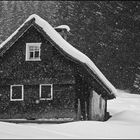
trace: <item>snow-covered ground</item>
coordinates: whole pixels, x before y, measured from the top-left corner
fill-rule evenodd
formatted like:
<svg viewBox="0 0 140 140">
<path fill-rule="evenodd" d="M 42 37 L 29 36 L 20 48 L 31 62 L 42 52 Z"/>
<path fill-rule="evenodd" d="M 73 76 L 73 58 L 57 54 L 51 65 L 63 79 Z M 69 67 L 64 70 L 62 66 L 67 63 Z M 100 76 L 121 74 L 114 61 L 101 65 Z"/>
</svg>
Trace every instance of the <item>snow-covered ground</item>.
<svg viewBox="0 0 140 140">
<path fill-rule="evenodd" d="M 108 110 L 111 114 L 112 116 L 109 120 L 105 122 L 93 121 L 84 121 L 74 122 L 59 124 L 16 124 L 10 123 L 0 122 L 0 138 L 8 138 L 12 139 L 12 138 L 16 139 L 21 138 L 43 138 L 48 139 L 46 138 L 52 139 L 50 138 L 61 139 L 65 139 L 67 138 L 72 139 L 81 138 L 79 139 L 86 138 L 90 139 L 99 138 L 104 138 L 108 139 L 115 138 L 127 138 L 125 139 L 134 138 L 140 138 L 140 95 L 129 94 L 119 90 L 117 94 L 117 98 L 113 100 L 108 101 Z"/>
</svg>

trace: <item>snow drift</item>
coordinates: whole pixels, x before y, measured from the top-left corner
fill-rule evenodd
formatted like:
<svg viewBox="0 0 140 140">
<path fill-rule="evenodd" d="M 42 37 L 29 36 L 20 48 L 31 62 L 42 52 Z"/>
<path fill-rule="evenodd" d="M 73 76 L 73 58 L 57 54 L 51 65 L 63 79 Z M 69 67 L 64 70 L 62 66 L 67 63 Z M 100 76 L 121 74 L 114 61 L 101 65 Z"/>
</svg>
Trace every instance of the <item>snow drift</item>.
<svg viewBox="0 0 140 140">
<path fill-rule="evenodd" d="M 140 138 L 140 131 L 139 133 L 140 127 L 140 95 L 131 94 L 120 91 L 118 91 L 117 94 L 118 95 L 116 99 L 108 101 L 108 109 L 112 116 L 109 120 L 105 122 L 93 121 L 80 121 L 61 124 L 16 124 L 0 122 L 0 138 L 8 138 L 12 139 L 23 138 L 37 138 L 48 139 L 46 138 L 53 139 L 74 139 L 81 139 L 85 138 L 91 139 L 104 138 L 109 139 L 116 138 L 120 139 L 122 138 L 129 139 Z"/>
</svg>

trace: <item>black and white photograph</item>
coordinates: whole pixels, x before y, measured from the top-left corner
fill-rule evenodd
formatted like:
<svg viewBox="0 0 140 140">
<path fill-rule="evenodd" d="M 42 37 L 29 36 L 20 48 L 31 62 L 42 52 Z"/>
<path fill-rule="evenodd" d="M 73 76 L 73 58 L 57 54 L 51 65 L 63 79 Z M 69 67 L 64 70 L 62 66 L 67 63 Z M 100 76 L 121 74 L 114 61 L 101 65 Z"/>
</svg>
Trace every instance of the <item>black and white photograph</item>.
<svg viewBox="0 0 140 140">
<path fill-rule="evenodd" d="M 99 1 L 95 0 L 91 1 L 53 1 L 49 0 L 43 1 L 0 1 L 0 139 L 140 139 L 140 45 L 140 1 Z"/>
</svg>

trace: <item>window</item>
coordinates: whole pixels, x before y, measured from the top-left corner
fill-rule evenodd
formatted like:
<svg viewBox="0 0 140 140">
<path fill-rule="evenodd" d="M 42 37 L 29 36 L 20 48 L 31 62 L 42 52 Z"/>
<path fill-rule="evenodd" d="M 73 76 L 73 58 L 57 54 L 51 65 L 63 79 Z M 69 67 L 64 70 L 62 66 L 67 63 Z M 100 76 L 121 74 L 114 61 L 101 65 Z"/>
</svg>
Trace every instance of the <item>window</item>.
<svg viewBox="0 0 140 140">
<path fill-rule="evenodd" d="M 52 84 L 44 84 L 40 85 L 40 99 L 43 100 L 52 100 L 53 96 L 53 89 Z"/>
<path fill-rule="evenodd" d="M 40 49 L 41 43 L 26 43 L 26 61 L 40 61 Z"/>
<path fill-rule="evenodd" d="M 13 101 L 22 101 L 23 99 L 23 85 L 11 85 L 10 94 L 10 100 Z"/>
</svg>

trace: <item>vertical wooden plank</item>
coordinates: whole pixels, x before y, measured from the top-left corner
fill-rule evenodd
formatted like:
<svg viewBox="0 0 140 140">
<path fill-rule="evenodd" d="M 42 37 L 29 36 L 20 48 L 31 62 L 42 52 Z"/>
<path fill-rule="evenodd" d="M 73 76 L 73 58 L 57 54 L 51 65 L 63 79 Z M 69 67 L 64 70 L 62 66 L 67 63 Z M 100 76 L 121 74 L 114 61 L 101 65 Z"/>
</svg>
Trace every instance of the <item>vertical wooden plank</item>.
<svg viewBox="0 0 140 140">
<path fill-rule="evenodd" d="M 93 108 L 93 94 L 94 93 L 90 92 L 89 103 L 89 120 L 92 120 Z"/>
<path fill-rule="evenodd" d="M 105 99 L 105 115 L 104 120 L 107 120 L 108 117 L 107 112 L 107 99 Z"/>
<path fill-rule="evenodd" d="M 87 108 L 87 102 L 85 100 L 85 120 L 87 120 L 87 111 L 88 113 Z"/>
<path fill-rule="evenodd" d="M 100 97 L 100 118 L 103 122 L 105 119 L 105 100 L 101 95 Z"/>
<path fill-rule="evenodd" d="M 81 106 L 80 99 L 78 99 L 77 114 L 77 116 L 76 120 L 80 120 L 81 118 Z"/>
</svg>

